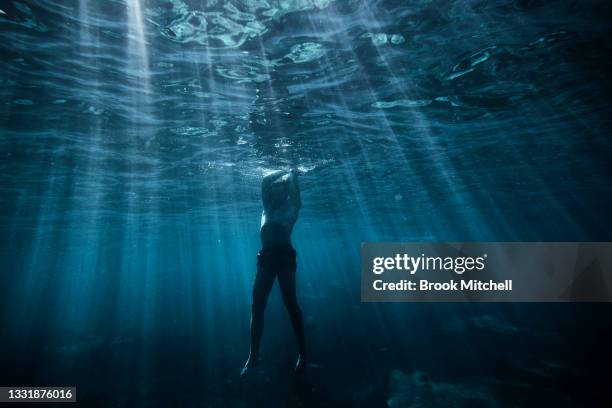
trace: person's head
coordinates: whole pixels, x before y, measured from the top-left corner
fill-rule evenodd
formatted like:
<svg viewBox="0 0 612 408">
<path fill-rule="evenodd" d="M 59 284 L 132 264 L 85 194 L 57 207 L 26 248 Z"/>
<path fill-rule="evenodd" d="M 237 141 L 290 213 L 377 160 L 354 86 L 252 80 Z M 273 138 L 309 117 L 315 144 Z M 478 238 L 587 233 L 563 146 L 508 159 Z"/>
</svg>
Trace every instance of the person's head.
<svg viewBox="0 0 612 408">
<path fill-rule="evenodd" d="M 289 181 L 290 179 L 287 172 L 279 172 L 272 181 L 269 186 L 269 191 L 270 203 L 274 206 L 279 205 L 285 201 L 289 195 L 290 192 L 289 187 Z"/>
</svg>

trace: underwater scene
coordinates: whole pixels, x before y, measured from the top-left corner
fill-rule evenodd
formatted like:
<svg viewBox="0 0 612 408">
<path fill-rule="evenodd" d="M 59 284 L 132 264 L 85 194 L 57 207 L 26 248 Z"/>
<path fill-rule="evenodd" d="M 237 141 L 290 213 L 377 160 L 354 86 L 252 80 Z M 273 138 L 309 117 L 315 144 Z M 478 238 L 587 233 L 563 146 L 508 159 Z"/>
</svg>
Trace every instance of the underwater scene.
<svg viewBox="0 0 612 408">
<path fill-rule="evenodd" d="M 609 100 L 612 83 L 612 3 L 602 0 L 35 0 L 2 0 L 0 10 L 0 386 L 77 386 L 77 407 L 610 407 L 612 306 L 602 303 L 361 303 L 360 250 L 362 242 L 551 241 L 612 241 L 612 142 Z M 249 354 L 249 328 L 262 213 L 262 179 L 276 170 L 292 170 L 300 177 L 301 208 L 290 239 L 297 255 L 296 296 L 302 311 L 309 361 L 302 376 L 292 373 L 299 347 L 276 282 L 266 308 L 260 363 L 247 379 L 239 374 Z"/>
</svg>

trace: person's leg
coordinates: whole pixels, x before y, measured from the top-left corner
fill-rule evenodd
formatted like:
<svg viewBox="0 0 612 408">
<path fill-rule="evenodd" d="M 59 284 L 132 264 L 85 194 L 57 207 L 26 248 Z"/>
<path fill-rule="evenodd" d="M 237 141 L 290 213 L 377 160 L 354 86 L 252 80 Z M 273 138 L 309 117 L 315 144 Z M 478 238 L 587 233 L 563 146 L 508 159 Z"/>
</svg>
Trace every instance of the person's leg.
<svg viewBox="0 0 612 408">
<path fill-rule="evenodd" d="M 296 265 L 294 261 L 278 272 L 279 287 L 280 287 L 283 300 L 290 317 L 294 332 L 298 341 L 299 349 L 299 357 L 296 366 L 296 370 L 301 371 L 305 365 L 306 352 L 304 328 L 302 313 L 298 304 L 296 294 Z"/>
<path fill-rule="evenodd" d="M 257 272 L 253 289 L 253 293 L 250 328 L 250 352 L 249 357 L 243 369 L 243 374 L 258 362 L 260 341 L 262 335 L 264 323 L 264 313 L 266 305 L 274 280 L 275 274 L 267 268 L 263 267 L 258 258 Z"/>
</svg>

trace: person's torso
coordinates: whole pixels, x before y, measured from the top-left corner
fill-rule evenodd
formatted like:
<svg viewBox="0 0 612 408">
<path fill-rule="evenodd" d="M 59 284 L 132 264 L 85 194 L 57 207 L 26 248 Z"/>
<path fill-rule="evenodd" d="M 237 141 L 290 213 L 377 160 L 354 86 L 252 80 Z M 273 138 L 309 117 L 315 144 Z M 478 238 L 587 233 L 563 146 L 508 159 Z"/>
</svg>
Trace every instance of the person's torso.
<svg viewBox="0 0 612 408">
<path fill-rule="evenodd" d="M 265 215 L 262 215 L 262 223 L 260 231 L 260 235 L 262 244 L 262 248 L 269 248 L 287 246 L 291 246 L 291 233 L 293 225 L 286 225 L 266 219 Z"/>
<path fill-rule="evenodd" d="M 291 233 L 297 219 L 299 209 L 288 200 L 278 207 L 278 205 L 272 208 L 265 208 L 262 214 L 260 235 L 263 248 L 270 247 L 291 245 Z"/>
<path fill-rule="evenodd" d="M 271 247 L 291 245 L 291 232 L 297 220 L 299 209 L 298 205 L 292 200 L 289 193 L 290 185 L 290 179 L 283 181 L 277 181 L 271 184 L 264 192 L 266 196 L 266 200 L 264 200 L 264 209 L 262 214 L 260 235 L 263 248 Z"/>
</svg>

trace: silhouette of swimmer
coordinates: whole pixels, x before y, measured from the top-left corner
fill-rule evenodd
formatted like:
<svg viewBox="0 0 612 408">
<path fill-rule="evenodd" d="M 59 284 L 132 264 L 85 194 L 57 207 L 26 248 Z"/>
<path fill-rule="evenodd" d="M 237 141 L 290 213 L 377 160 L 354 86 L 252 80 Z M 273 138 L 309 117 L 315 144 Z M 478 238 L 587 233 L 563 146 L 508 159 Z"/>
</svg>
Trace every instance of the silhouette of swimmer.
<svg viewBox="0 0 612 408">
<path fill-rule="evenodd" d="M 301 206 L 300 192 L 296 170 L 291 171 L 278 171 L 265 177 L 262 183 L 262 191 L 263 209 L 260 233 L 262 248 L 257 255 L 257 272 L 254 284 L 251 316 L 250 337 L 250 354 L 240 374 L 244 375 L 259 362 L 259 347 L 264 324 L 264 312 L 269 295 L 275 279 L 277 277 L 285 306 L 289 314 L 299 347 L 299 355 L 294 369 L 299 373 L 305 368 L 306 360 L 305 338 L 302 314 L 296 298 L 296 253 L 291 243 L 290 236 Z"/>
</svg>

